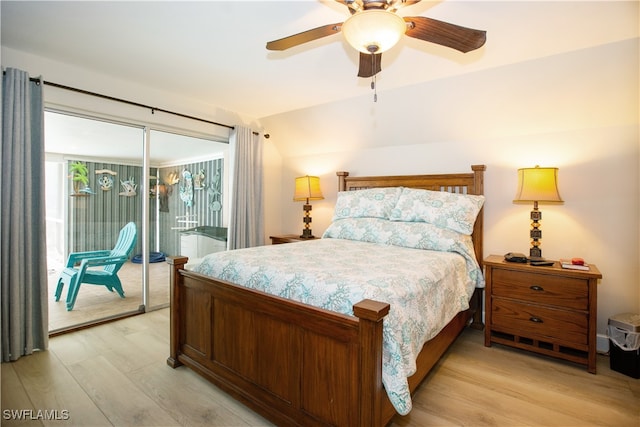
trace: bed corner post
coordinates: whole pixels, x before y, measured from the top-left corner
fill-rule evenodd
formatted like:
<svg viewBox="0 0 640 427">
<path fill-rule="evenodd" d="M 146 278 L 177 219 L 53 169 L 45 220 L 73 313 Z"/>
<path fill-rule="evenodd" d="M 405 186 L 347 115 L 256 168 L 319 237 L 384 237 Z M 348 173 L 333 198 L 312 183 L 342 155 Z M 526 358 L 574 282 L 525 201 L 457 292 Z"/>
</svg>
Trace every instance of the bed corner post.
<svg viewBox="0 0 640 427">
<path fill-rule="evenodd" d="M 382 380 L 382 345 L 383 319 L 388 313 L 390 309 L 390 304 L 371 300 L 363 300 L 353 306 L 354 315 L 359 318 L 360 330 L 360 385 L 360 426 L 365 427 L 371 426 L 382 427 L 382 399 L 384 395 Z"/>
<path fill-rule="evenodd" d="M 170 266 L 170 354 L 166 363 L 174 369 L 182 364 L 178 361 L 179 341 L 179 333 L 181 326 L 179 323 L 179 315 L 180 299 L 179 284 L 182 279 L 178 270 L 183 270 L 188 260 L 188 257 L 174 256 L 169 256 L 166 261 Z"/>
<path fill-rule="evenodd" d="M 483 301 L 483 297 L 484 289 L 476 289 L 473 297 L 471 303 L 474 309 L 473 320 L 470 326 L 474 329 L 480 330 L 484 329 L 484 324 L 482 318 L 483 310 L 484 306 Z M 478 215 L 474 229 L 474 246 L 478 263 L 481 269 L 483 268 L 483 220 L 484 206 Z M 486 170 L 486 165 L 472 165 L 471 168 L 474 173 L 474 194 L 484 194 L 484 173 Z"/>
<path fill-rule="evenodd" d="M 482 268 L 483 256 L 483 222 L 484 206 L 480 211 L 476 219 L 472 236 L 476 258 L 481 268 Z M 472 165 L 471 168 L 473 172 L 473 194 L 478 195 L 484 195 L 484 173 L 486 170 L 486 165 Z"/>
<path fill-rule="evenodd" d="M 345 179 L 349 174 L 349 172 L 343 171 L 339 171 L 335 173 L 338 177 L 338 191 L 345 191 L 346 189 L 346 184 Z"/>
</svg>

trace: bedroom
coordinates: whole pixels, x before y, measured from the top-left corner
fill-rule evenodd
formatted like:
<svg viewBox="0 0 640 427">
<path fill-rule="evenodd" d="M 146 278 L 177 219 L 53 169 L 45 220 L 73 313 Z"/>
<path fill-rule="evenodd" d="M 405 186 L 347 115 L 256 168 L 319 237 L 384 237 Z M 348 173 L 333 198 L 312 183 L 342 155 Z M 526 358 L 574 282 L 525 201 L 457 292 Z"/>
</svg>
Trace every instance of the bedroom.
<svg viewBox="0 0 640 427">
<path fill-rule="evenodd" d="M 132 77 L 115 77 L 91 68 L 91 64 L 76 63 L 8 45 L 3 33 L 2 65 L 19 68 L 49 80 L 135 100 L 230 123 L 245 122 L 272 135 L 265 145 L 266 213 L 264 234 L 297 233 L 301 227 L 301 204 L 290 201 L 294 177 L 306 174 L 320 175 L 326 200 L 313 203 L 313 228 L 317 235 L 328 226 L 336 191 L 335 170 L 345 170 L 366 174 L 408 174 L 456 170 L 467 171 L 470 164 L 486 163 L 485 255 L 528 250 L 529 206 L 513 205 L 517 168 L 538 165 L 559 167 L 560 190 L 565 202 L 562 206 L 543 206 L 543 254 L 549 258 L 580 256 L 598 265 L 604 276 L 598 291 L 598 318 L 599 350 L 606 351 L 606 322 L 615 313 L 640 311 L 639 235 L 638 34 L 637 2 L 450 2 L 445 1 L 432 7 L 414 6 L 412 12 L 488 30 L 488 41 L 484 56 L 501 51 L 501 60 L 484 67 L 482 58 L 442 60 L 443 53 L 419 46 L 404 47 L 401 54 L 384 63 L 378 83 L 378 102 L 374 104 L 368 82 L 355 79 L 355 65 L 338 42 L 327 42 L 266 62 L 280 71 L 317 69 L 330 74 L 324 56 L 339 49 L 331 58 L 345 64 L 324 79 L 332 83 L 325 87 L 322 77 L 296 77 L 294 91 L 306 94 L 306 103 L 289 112 L 276 104 L 288 96 L 254 87 L 255 98 L 274 104 L 274 111 L 250 114 L 240 107 L 225 111 L 212 98 L 194 102 L 191 96 L 165 92 L 135 81 L 133 63 L 126 69 Z M 292 26 L 292 10 L 269 25 L 261 25 L 260 50 L 266 40 L 335 20 L 341 9 L 321 4 L 300 6 L 299 17 L 307 10 L 321 14 Z M 332 101 L 319 92 L 330 92 L 349 84 L 350 98 Z M 494 22 L 509 15 L 513 26 L 506 29 Z M 443 60 L 446 68 L 457 68 L 453 75 L 437 74 Z M 181 61 L 180 54 L 165 52 L 168 63 Z M 74 107 L 98 111 L 105 107 L 95 104 Z M 75 100 L 57 98 L 49 102 L 74 105 Z M 474 11 L 461 22 L 460 8 Z M 424 82 L 422 69 L 435 70 Z M 183 77 L 185 72 L 178 63 L 173 71 Z M 411 66 L 423 60 L 420 73 Z M 277 23 L 292 31 L 281 31 Z"/>
</svg>

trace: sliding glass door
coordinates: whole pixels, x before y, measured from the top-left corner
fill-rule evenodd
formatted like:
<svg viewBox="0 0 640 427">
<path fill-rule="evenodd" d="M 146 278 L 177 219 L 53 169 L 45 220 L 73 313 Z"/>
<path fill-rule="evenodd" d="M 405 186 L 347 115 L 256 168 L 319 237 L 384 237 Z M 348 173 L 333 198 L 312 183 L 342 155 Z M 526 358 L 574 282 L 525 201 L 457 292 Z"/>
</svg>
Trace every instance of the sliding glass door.
<svg viewBox="0 0 640 427">
<path fill-rule="evenodd" d="M 193 264 L 207 253 L 226 249 L 226 191 L 225 163 L 229 144 L 179 132 L 168 132 L 135 125 L 52 111 L 46 111 L 45 116 L 46 185 L 47 201 L 47 244 L 48 248 L 50 332 L 62 331 L 112 318 L 169 306 L 169 271 L 164 260 L 168 255 L 186 255 Z M 111 286 L 87 283 L 80 285 L 75 301 L 66 302 L 73 276 L 82 266 L 69 264 L 69 254 L 92 252 L 96 256 L 117 246 L 120 231 L 129 221 L 135 224 L 136 240 L 124 263 L 108 266 L 115 274 L 122 285 L 124 298 Z M 61 278 L 63 285 L 58 299 L 55 295 Z M 90 268 L 99 271 L 104 265 Z"/>
<path fill-rule="evenodd" d="M 142 166 L 145 141 L 145 133 L 142 127 L 47 111 L 45 115 L 45 129 L 48 267 L 49 271 L 49 331 L 61 330 L 143 310 L 143 264 L 133 262 L 142 254 L 143 206 L 142 199 L 145 195 Z M 129 222 L 135 223 L 135 236 L 126 249 L 127 260 L 110 263 L 106 255 L 123 241 L 119 239 L 121 229 Z M 94 258 L 89 264 L 101 264 L 99 257 L 104 257 L 102 265 L 90 266 L 83 270 L 82 259 Z M 72 292 L 77 277 L 86 277 L 86 282 L 79 285 L 76 292 Z M 121 283 L 121 290 L 113 283 Z M 69 255 L 84 253 L 76 257 Z"/>
</svg>

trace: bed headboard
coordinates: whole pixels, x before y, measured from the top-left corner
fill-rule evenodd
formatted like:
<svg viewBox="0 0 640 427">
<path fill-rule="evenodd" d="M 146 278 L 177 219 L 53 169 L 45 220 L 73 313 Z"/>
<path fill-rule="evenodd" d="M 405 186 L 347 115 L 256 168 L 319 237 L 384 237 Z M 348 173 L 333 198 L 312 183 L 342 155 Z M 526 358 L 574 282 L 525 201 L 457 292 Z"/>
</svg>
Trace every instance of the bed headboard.
<svg viewBox="0 0 640 427">
<path fill-rule="evenodd" d="M 437 174 L 429 175 L 381 176 L 361 177 L 350 177 L 348 172 L 337 172 L 339 183 L 338 191 L 349 191 L 361 189 L 380 187 L 405 187 L 423 189 L 435 191 L 444 191 L 465 194 L 484 195 L 484 177 L 485 165 L 471 165 L 472 172 L 468 173 Z M 474 226 L 472 237 L 477 261 L 482 267 L 483 253 L 483 208 L 479 213 Z"/>
</svg>

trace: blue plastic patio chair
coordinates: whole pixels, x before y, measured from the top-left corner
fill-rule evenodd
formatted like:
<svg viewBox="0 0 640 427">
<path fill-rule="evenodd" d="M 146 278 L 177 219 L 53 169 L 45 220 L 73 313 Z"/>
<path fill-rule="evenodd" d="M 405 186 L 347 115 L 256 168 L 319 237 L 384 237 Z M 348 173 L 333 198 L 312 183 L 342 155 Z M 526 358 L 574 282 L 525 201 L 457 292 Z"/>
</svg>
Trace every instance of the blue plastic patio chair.
<svg viewBox="0 0 640 427">
<path fill-rule="evenodd" d="M 130 222 L 121 229 L 116 244 L 112 250 L 80 252 L 70 253 L 66 265 L 59 278 L 55 294 L 55 301 L 59 301 L 64 285 L 67 285 L 66 311 L 73 310 L 81 283 L 103 285 L 111 292 L 116 291 L 123 298 L 125 297 L 120 280 L 117 274 L 121 267 L 127 260 L 136 243 L 137 231 L 135 223 Z M 99 269 L 89 267 L 104 267 Z"/>
</svg>

